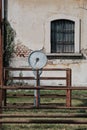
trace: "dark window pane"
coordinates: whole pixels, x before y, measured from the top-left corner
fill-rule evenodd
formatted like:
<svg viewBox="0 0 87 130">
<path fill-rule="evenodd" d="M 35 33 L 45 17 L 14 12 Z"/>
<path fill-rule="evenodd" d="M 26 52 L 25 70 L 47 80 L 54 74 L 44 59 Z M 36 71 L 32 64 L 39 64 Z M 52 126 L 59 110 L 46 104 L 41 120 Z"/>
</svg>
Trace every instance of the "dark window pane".
<svg viewBox="0 0 87 130">
<path fill-rule="evenodd" d="M 55 53 L 64 53 L 68 52 L 66 53 L 70 53 L 72 52 L 73 54 L 74 50 L 74 33 L 75 35 L 74 29 L 75 31 L 74 27 L 75 25 L 73 24 L 76 24 L 72 21 L 68 20 L 54 20 L 56 21 L 52 21 L 51 24 L 51 52 L 53 53 L 57 52 Z"/>
</svg>

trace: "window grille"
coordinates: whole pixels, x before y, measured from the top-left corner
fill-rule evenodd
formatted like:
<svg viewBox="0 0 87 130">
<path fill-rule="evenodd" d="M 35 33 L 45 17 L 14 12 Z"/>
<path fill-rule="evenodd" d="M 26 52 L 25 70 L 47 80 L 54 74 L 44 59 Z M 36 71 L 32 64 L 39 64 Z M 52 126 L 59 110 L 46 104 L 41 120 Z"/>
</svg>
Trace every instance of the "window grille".
<svg viewBox="0 0 87 130">
<path fill-rule="evenodd" d="M 74 22 L 70 20 L 66 20 L 62 19 L 63 20 L 56 20 L 51 22 L 51 53 L 73 53 L 74 51 L 74 39 L 75 35 L 74 37 L 75 31 L 75 24 Z"/>
</svg>

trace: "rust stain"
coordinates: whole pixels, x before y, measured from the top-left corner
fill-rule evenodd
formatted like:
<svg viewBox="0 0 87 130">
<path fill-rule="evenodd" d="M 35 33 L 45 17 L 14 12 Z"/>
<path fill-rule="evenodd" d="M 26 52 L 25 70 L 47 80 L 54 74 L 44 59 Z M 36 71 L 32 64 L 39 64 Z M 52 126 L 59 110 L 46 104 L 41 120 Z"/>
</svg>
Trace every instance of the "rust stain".
<svg viewBox="0 0 87 130">
<path fill-rule="evenodd" d="M 75 65 L 79 67 L 80 67 L 81 63 L 82 64 L 81 60 L 73 60 L 69 61 L 63 60 L 62 62 L 58 60 L 59 61 L 49 60 L 48 61 L 48 66 L 57 67 L 57 66 L 70 67 L 71 65 Z"/>
</svg>

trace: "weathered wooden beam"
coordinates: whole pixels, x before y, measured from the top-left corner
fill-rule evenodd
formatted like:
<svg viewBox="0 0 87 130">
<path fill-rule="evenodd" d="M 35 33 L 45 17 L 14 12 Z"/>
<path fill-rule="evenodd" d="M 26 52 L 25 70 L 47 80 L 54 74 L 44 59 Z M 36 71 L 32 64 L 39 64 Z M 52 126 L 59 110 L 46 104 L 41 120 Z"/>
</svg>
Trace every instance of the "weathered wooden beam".
<svg viewBox="0 0 87 130">
<path fill-rule="evenodd" d="M 0 123 L 9 124 L 16 124 L 14 123 L 19 124 L 23 123 L 26 124 L 33 124 L 31 123 L 38 124 L 83 124 L 87 125 L 87 121 L 83 120 L 85 121 L 77 120 L 63 120 L 65 119 L 62 120 L 58 119 L 60 120 L 56 119 L 55 120 L 49 119 L 50 120 L 46 119 L 36 119 L 38 120 L 34 119 L 29 119 L 27 120 L 0 120 Z"/>
<path fill-rule="evenodd" d="M 72 87 L 71 86 L 71 69 L 67 69 L 66 74 L 66 79 L 67 77 L 66 82 L 67 89 L 68 88 Z M 66 92 L 66 106 L 69 107 L 71 106 L 71 90 L 69 88 Z"/>
<path fill-rule="evenodd" d="M 32 114 L 34 115 L 30 114 L 0 114 L 0 117 L 7 118 L 87 118 L 87 114 L 85 113 L 70 113 L 68 114 L 47 114 L 49 115 L 45 114 Z"/>
<path fill-rule="evenodd" d="M 2 0 L 0 0 L 0 84 L 2 87 L 3 83 L 3 49 L 2 36 Z M 2 99 L 3 93 L 2 95 L 3 90 L 1 88 L 0 90 L 0 115 L 2 112 Z M 2 127 L 2 124 L 0 122 L 0 127 Z"/>
</svg>

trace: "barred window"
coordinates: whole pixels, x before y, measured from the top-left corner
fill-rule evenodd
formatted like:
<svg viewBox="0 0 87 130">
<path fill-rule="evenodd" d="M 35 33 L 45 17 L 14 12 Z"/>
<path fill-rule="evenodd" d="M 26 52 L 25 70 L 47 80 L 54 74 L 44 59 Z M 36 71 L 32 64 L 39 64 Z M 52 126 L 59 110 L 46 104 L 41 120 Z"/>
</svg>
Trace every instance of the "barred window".
<svg viewBox="0 0 87 130">
<path fill-rule="evenodd" d="M 74 53 L 75 45 L 74 46 L 75 40 L 74 41 L 75 37 L 75 22 L 70 20 L 61 19 L 59 20 L 55 20 L 51 22 L 51 53 Z"/>
</svg>

